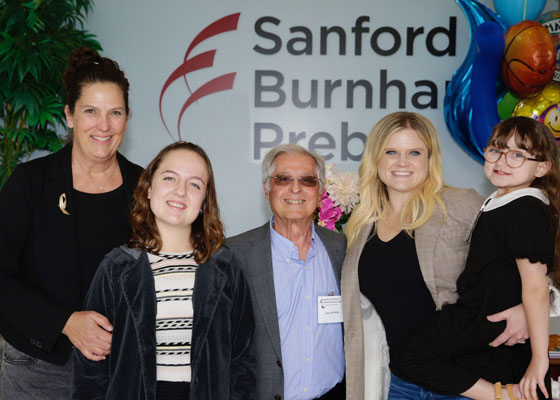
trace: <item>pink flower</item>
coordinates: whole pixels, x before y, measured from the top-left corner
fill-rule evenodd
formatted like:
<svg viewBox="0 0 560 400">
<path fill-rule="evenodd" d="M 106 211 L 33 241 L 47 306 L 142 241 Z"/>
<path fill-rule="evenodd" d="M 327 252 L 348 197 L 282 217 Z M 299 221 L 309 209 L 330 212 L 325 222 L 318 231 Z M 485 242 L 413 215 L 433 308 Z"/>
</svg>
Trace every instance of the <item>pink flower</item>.
<svg viewBox="0 0 560 400">
<path fill-rule="evenodd" d="M 336 223 L 340 218 L 342 216 L 342 212 L 340 208 L 334 205 L 334 203 L 328 195 L 326 191 L 323 191 L 321 198 L 320 207 L 318 214 L 318 224 L 327 228 L 331 230 L 335 230 Z"/>
<path fill-rule="evenodd" d="M 359 184 L 358 175 L 354 172 L 349 172 L 337 171 L 333 169 L 334 164 L 326 164 L 326 175 L 327 181 L 324 189 L 321 195 L 319 206 L 315 213 L 314 220 L 320 225 L 329 229 L 343 233 L 344 227 L 347 222 L 354 207 L 359 201 Z"/>
<path fill-rule="evenodd" d="M 330 230 L 332 230 L 334 231 L 336 227 L 335 224 L 336 224 L 335 222 L 331 220 L 326 220 L 328 221 L 319 221 L 318 224 L 319 225 L 324 227 Z"/>
</svg>

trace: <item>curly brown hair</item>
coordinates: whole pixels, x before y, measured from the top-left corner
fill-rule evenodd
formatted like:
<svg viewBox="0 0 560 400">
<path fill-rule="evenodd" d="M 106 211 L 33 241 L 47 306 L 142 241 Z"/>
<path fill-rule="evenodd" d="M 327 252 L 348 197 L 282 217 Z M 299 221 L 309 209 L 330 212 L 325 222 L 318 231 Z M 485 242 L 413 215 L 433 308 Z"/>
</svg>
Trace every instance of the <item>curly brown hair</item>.
<svg viewBox="0 0 560 400">
<path fill-rule="evenodd" d="M 560 288 L 560 231 L 558 228 L 560 225 L 560 166 L 558 156 L 558 147 L 555 139 L 552 133 L 547 126 L 531 118 L 519 116 L 510 118 L 503 121 L 494 128 L 490 139 L 488 145 L 503 149 L 507 148 L 507 142 L 513 136 L 517 146 L 522 149 L 533 155 L 537 160 L 550 163 L 550 171 L 545 175 L 534 179 L 530 186 L 542 190 L 548 198 L 553 211 L 554 219 L 554 228 L 556 229 L 555 246 L 555 262 L 551 272 L 555 284 Z"/>
<path fill-rule="evenodd" d="M 223 243 L 225 237 L 222 223 L 220 219 L 216 193 L 214 176 L 211 163 L 205 151 L 199 146 L 190 142 L 180 141 L 169 145 L 162 149 L 146 168 L 142 174 L 134 194 L 134 205 L 131 211 L 132 234 L 128 243 L 130 247 L 143 249 L 157 254 L 161 249 L 162 241 L 156 223 L 154 214 L 151 209 L 148 194 L 154 174 L 165 157 L 171 152 L 179 150 L 187 150 L 195 153 L 202 157 L 206 164 L 208 175 L 208 181 L 206 187 L 206 195 L 202 206 L 201 213 L 194 221 L 191 228 L 191 239 L 194 249 L 195 260 L 199 263 L 207 262 L 211 255 L 219 249 Z"/>
</svg>

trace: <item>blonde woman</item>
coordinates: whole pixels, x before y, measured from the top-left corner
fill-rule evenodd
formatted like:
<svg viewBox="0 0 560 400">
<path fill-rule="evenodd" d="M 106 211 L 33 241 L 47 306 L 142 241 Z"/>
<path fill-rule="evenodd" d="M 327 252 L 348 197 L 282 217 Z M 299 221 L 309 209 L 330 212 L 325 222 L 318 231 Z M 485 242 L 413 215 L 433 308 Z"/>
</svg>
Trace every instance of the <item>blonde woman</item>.
<svg viewBox="0 0 560 400">
<path fill-rule="evenodd" d="M 457 300 L 456 281 L 464 267 L 469 245 L 468 236 L 483 200 L 473 189 L 451 189 L 444 184 L 441 162 L 441 150 L 437 133 L 432 123 L 418 113 L 398 112 L 383 117 L 374 127 L 367 140 L 360 168 L 360 203 L 353 213 L 348 225 L 348 249 L 342 272 L 341 288 L 343 301 L 346 365 L 347 400 L 386 399 L 390 388 L 393 398 L 421 399 L 428 392 L 390 373 L 390 357 L 401 346 L 406 335 L 437 309 Z M 491 344 L 496 345 L 506 342 L 512 344 L 528 336 L 522 308 L 518 306 L 492 317 L 494 321 L 508 319 L 508 328 Z M 518 323 L 509 323 L 514 318 Z"/>
</svg>

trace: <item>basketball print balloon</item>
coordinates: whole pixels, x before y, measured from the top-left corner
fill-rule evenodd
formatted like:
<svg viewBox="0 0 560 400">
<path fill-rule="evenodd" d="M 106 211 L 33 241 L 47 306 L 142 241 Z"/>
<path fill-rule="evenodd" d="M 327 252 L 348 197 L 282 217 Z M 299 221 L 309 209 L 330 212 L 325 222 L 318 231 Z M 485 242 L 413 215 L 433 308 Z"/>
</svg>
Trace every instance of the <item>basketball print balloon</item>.
<svg viewBox="0 0 560 400">
<path fill-rule="evenodd" d="M 553 39 L 547 28 L 535 21 L 523 21 L 510 27 L 506 33 L 505 46 L 501 67 L 502 76 L 507 87 L 513 92 L 523 98 L 538 93 L 552 80 L 556 66 L 556 47 Z"/>
</svg>

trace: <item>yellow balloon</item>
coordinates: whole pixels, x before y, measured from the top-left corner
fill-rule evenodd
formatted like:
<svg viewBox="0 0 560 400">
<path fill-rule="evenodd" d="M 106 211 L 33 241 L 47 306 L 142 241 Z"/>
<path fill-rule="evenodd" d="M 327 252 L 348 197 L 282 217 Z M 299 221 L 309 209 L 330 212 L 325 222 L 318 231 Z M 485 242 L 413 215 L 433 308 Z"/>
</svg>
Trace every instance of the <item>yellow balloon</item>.
<svg viewBox="0 0 560 400">
<path fill-rule="evenodd" d="M 543 89 L 540 93 L 520 101 L 514 109 L 512 116 L 523 116 L 532 118 L 538 120 L 547 126 L 558 140 L 560 139 L 560 83 L 552 82 Z"/>
</svg>

